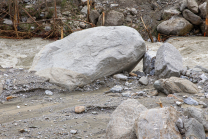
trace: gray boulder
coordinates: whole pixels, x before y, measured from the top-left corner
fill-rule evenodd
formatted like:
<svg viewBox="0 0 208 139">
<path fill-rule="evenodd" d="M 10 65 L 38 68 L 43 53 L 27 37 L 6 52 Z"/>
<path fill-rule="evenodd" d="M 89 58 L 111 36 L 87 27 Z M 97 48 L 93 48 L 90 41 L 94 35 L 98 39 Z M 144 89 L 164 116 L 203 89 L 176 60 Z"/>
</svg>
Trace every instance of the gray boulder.
<svg viewBox="0 0 208 139">
<path fill-rule="evenodd" d="M 143 71 L 145 74 L 154 75 L 155 73 L 155 66 L 156 52 L 154 51 L 147 51 L 144 56 L 143 61 Z"/>
<path fill-rule="evenodd" d="M 118 26 L 123 25 L 124 21 L 124 17 L 123 13 L 118 12 L 113 10 L 110 11 L 105 14 L 105 20 L 104 25 L 107 26 Z M 103 14 L 99 16 L 101 17 L 99 17 L 97 25 L 100 26 L 98 25 L 102 25 L 103 15 Z"/>
<path fill-rule="evenodd" d="M 189 10 L 196 14 L 198 13 L 198 11 L 199 7 L 197 2 L 195 1 L 197 0 L 187 0 L 187 6 Z"/>
<path fill-rule="evenodd" d="M 182 137 L 180 134 L 180 133 L 177 128 L 175 123 L 176 123 L 179 117 L 178 113 L 177 112 L 174 108 L 170 107 L 165 107 L 167 108 L 156 108 L 148 110 L 141 112 L 138 118 L 139 119 L 136 119 L 134 128 L 138 139 L 182 139 Z"/>
<path fill-rule="evenodd" d="M 190 97 L 184 99 L 184 103 L 185 103 L 189 105 L 195 105 L 195 106 L 199 105 L 198 101 L 197 101 L 194 99 Z"/>
<path fill-rule="evenodd" d="M 148 85 L 149 82 L 148 77 L 143 76 L 143 78 L 142 76 L 139 80 L 139 83 L 143 85 Z"/>
<path fill-rule="evenodd" d="M 174 77 L 172 77 L 168 79 L 162 79 L 155 81 L 154 86 L 157 91 L 158 89 L 158 92 L 160 92 L 164 93 L 168 95 L 169 94 L 180 93 L 184 93 L 195 94 L 199 92 L 199 91 L 196 85 L 189 81 L 190 80 Z"/>
<path fill-rule="evenodd" d="M 171 19 L 164 21 L 157 26 L 157 30 L 158 32 L 159 33 L 167 35 L 183 35 L 191 31 L 193 27 L 193 26 L 190 22 L 185 19 L 181 17 L 172 17 Z"/>
<path fill-rule="evenodd" d="M 117 73 L 124 71 L 130 72 L 138 63 L 142 58 L 146 50 L 145 43 L 140 34 L 134 29 L 129 27 L 121 26 L 114 27 L 97 27 L 76 32 L 68 36 L 61 40 L 52 43 L 45 46 L 35 57 L 30 71 L 36 71 L 36 74 L 50 79 L 50 82 L 56 83 L 63 86 L 69 88 L 67 89 L 72 90 L 76 87 L 85 85 L 99 78 Z"/>
<path fill-rule="evenodd" d="M 107 126 L 106 133 L 106 138 L 109 139 L 136 139 L 136 136 L 134 130 L 134 126 L 135 120 L 142 111 L 147 110 L 147 108 L 139 103 L 137 100 L 133 99 L 130 99 L 123 101 L 116 109 L 112 114 L 109 122 Z"/>
<path fill-rule="evenodd" d="M 187 116 L 189 117 L 187 118 L 194 118 L 204 126 L 204 130 L 207 131 L 208 131 L 208 124 L 205 117 L 205 114 L 201 109 L 193 107 L 189 107 L 184 110 L 184 115 Z"/>
<path fill-rule="evenodd" d="M 96 25 L 99 17 L 100 15 L 98 11 L 96 10 L 91 10 L 90 13 L 89 18 L 91 23 L 95 24 Z"/>
<path fill-rule="evenodd" d="M 202 3 L 200 6 L 199 4 L 199 8 L 200 14 L 199 14 L 201 18 L 205 19 L 206 17 L 206 8 L 207 2 Z"/>
<path fill-rule="evenodd" d="M 168 78 L 172 76 L 180 77 L 180 72 L 183 68 L 182 57 L 180 53 L 174 46 L 169 43 L 164 43 L 158 50 L 156 55 L 155 66 L 155 75 L 159 77 L 160 78 Z"/>
<path fill-rule="evenodd" d="M 189 10 L 187 9 L 186 8 L 183 12 L 183 17 L 187 20 L 191 22 L 191 23 L 195 25 L 199 25 L 203 22 L 202 21 L 201 17 L 195 14 Z"/>
<path fill-rule="evenodd" d="M 185 138 L 192 139 L 205 139 L 206 137 L 203 125 L 196 120 L 197 119 L 192 118 L 188 119 L 184 124 L 185 130 Z"/>
</svg>

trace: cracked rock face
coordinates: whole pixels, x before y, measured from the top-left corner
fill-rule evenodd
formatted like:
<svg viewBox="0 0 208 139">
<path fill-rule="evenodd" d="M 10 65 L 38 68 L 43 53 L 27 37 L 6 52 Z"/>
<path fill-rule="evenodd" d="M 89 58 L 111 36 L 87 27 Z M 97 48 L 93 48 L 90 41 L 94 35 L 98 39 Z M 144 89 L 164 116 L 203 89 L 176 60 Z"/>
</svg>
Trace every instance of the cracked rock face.
<svg viewBox="0 0 208 139">
<path fill-rule="evenodd" d="M 67 89 L 72 90 L 76 87 L 85 85 L 97 79 L 102 77 L 111 75 L 123 71 L 131 71 L 142 58 L 146 50 L 145 43 L 140 34 L 134 29 L 129 27 L 121 26 L 114 27 L 98 27 L 77 32 L 76 32 L 61 40 L 52 43 L 45 46 L 35 57 L 30 71 L 36 71 L 36 74 L 50 79 L 50 82 L 56 83 L 63 86 L 69 88 Z"/>
</svg>

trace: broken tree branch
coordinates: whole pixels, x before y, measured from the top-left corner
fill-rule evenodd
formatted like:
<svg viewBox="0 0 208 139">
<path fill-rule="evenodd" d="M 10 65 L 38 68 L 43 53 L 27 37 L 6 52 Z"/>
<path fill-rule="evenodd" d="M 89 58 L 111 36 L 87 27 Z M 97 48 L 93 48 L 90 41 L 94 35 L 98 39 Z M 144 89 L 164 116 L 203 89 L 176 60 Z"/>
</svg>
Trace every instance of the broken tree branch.
<svg viewBox="0 0 208 139">
<path fill-rule="evenodd" d="M 146 30 L 148 34 L 149 38 L 150 38 L 152 43 L 154 42 L 152 36 L 149 31 L 144 22 L 142 17 L 141 15 L 141 19 Z"/>
</svg>

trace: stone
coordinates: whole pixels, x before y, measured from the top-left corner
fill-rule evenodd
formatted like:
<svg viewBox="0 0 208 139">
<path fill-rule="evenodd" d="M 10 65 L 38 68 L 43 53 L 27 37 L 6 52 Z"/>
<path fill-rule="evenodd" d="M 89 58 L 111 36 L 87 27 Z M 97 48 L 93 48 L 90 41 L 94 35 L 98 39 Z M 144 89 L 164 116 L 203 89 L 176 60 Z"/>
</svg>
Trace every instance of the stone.
<svg viewBox="0 0 208 139">
<path fill-rule="evenodd" d="M 187 4 L 187 0 L 183 0 L 181 3 L 180 8 L 181 13 L 187 6 L 188 2 Z"/>
<path fill-rule="evenodd" d="M 206 8 L 207 2 L 205 2 L 200 5 L 199 6 L 199 12 L 200 10 L 199 14 L 201 18 L 205 19 L 206 17 Z"/>
<path fill-rule="evenodd" d="M 51 96 L 53 95 L 53 92 L 49 90 L 45 90 L 45 94 Z"/>
<path fill-rule="evenodd" d="M 199 76 L 202 80 L 208 80 L 207 76 L 203 73 L 203 74 Z"/>
<path fill-rule="evenodd" d="M 202 108 L 207 108 L 207 104 L 205 102 L 201 101 L 197 102 L 200 104 L 198 105 L 202 105 Z"/>
<path fill-rule="evenodd" d="M 3 90 L 3 85 L 4 84 L 0 83 L 0 96 L 2 94 Z"/>
<path fill-rule="evenodd" d="M 192 98 L 190 97 L 184 99 L 184 103 L 185 103 L 189 105 L 193 105 L 197 106 L 198 104 L 198 102 Z"/>
<path fill-rule="evenodd" d="M 185 130 L 185 138 L 192 139 L 192 138 L 195 139 L 193 138 L 201 139 L 205 139 L 206 137 L 203 125 L 196 120 L 197 119 L 192 118 L 188 119 L 184 124 Z"/>
<path fill-rule="evenodd" d="M 90 13 L 89 18 L 91 23 L 95 24 L 96 25 L 98 21 L 99 15 L 100 17 L 100 13 L 96 10 L 91 10 Z"/>
<path fill-rule="evenodd" d="M 123 80 L 125 81 L 128 80 L 128 77 L 122 74 L 115 74 L 113 77 L 113 78 Z"/>
<path fill-rule="evenodd" d="M 81 14 L 83 14 L 87 15 L 87 8 L 88 10 L 87 6 L 84 6 L 81 11 Z"/>
<path fill-rule="evenodd" d="M 130 12 L 133 16 L 136 15 L 137 15 L 137 10 L 135 8 L 131 8 L 130 11 Z"/>
<path fill-rule="evenodd" d="M 148 77 L 143 76 L 143 78 L 142 76 L 139 80 L 139 83 L 143 85 L 148 85 L 149 82 Z"/>
<path fill-rule="evenodd" d="M 86 28 L 86 24 L 84 22 L 80 22 L 79 25 L 82 29 L 85 29 Z"/>
<path fill-rule="evenodd" d="M 135 133 L 134 132 L 134 126 L 135 120 L 141 112 L 147 110 L 147 108 L 139 103 L 136 99 L 130 99 L 123 101 L 116 109 L 112 114 L 109 122 L 107 126 L 106 133 L 106 138 L 109 139 L 135 139 L 136 137 Z"/>
<path fill-rule="evenodd" d="M 193 29 L 193 25 L 188 21 L 185 19 L 181 17 L 174 17 L 176 16 L 173 17 L 168 20 L 164 21 L 157 26 L 157 29 L 158 33 L 164 34 L 167 35 L 177 35 L 182 36 L 186 34 L 192 30 Z"/>
<path fill-rule="evenodd" d="M 202 21 L 201 17 L 195 14 L 189 10 L 187 9 L 186 8 L 183 12 L 183 17 L 187 20 L 191 22 L 191 23 L 195 25 L 199 25 L 203 22 Z"/>
<path fill-rule="evenodd" d="M 132 92 L 130 91 L 126 91 L 120 94 L 124 97 L 131 97 Z"/>
<path fill-rule="evenodd" d="M 179 117 L 179 115 L 176 110 L 172 107 L 166 107 L 164 108 L 156 108 L 147 110 L 140 113 L 138 118 L 136 119 L 134 128 L 138 139 L 182 139 L 182 137 L 177 129 L 176 125 L 175 124 Z"/>
<path fill-rule="evenodd" d="M 167 9 L 163 11 L 162 18 L 165 19 L 169 19 L 173 16 L 182 14 L 181 13 L 181 12 L 174 8 L 169 8 L 171 9 Z"/>
<path fill-rule="evenodd" d="M 110 8 L 118 7 L 120 5 L 118 4 L 110 4 Z"/>
<path fill-rule="evenodd" d="M 77 132 L 77 130 L 70 130 L 71 135 L 72 134 L 76 134 Z"/>
<path fill-rule="evenodd" d="M 118 93 L 122 92 L 123 88 L 121 85 L 116 85 L 109 90 L 114 93 Z"/>
<path fill-rule="evenodd" d="M 3 23 L 9 25 L 13 25 L 13 24 L 12 20 L 8 19 L 4 19 Z"/>
<path fill-rule="evenodd" d="M 139 96 L 145 96 L 146 95 L 144 91 L 140 91 L 135 93 Z"/>
<path fill-rule="evenodd" d="M 143 72 L 147 75 L 148 74 L 152 76 L 155 74 L 155 66 L 156 52 L 154 51 L 147 51 L 144 56 L 143 61 Z"/>
<path fill-rule="evenodd" d="M 107 27 L 99 27 L 87 29 L 81 31 L 75 32 L 66 37 L 62 39 L 49 44 L 42 48 L 42 49 L 35 57 L 30 71 L 36 71 L 35 74 L 46 78 L 52 83 L 56 83 L 71 90 L 75 89 L 78 86 L 83 86 L 90 83 L 99 78 L 108 76 L 125 71 L 129 72 L 134 69 L 134 68 L 142 58 L 146 50 L 146 46 L 144 41 L 138 31 L 132 28 L 124 26 Z"/>
<path fill-rule="evenodd" d="M 198 9 L 199 7 L 196 1 L 197 0 L 187 0 L 187 6 L 189 10 L 196 14 L 198 13 Z"/>
<path fill-rule="evenodd" d="M 124 17 L 123 13 L 118 12 L 113 10 L 111 10 L 105 14 L 105 20 L 104 25 L 107 26 L 119 26 L 123 25 L 124 21 Z M 97 25 L 99 26 L 102 25 L 103 15 L 99 15 L 101 16 L 99 17 Z"/>
<path fill-rule="evenodd" d="M 85 112 L 85 106 L 76 106 L 75 109 L 75 113 L 79 113 L 77 114 Z"/>
<path fill-rule="evenodd" d="M 204 130 L 207 131 L 208 131 L 208 125 L 205 115 L 206 115 L 205 112 L 202 112 L 204 111 L 198 108 L 193 107 L 189 107 L 185 109 L 184 110 L 184 115 L 189 117 L 190 118 L 194 118 L 204 126 Z"/>
<path fill-rule="evenodd" d="M 132 14 L 131 16 L 130 14 L 126 16 L 126 21 L 128 22 L 132 22 Z"/>
<path fill-rule="evenodd" d="M 174 46 L 169 43 L 164 43 L 158 50 L 156 55 L 155 66 L 155 75 L 159 77 L 160 78 L 168 78 L 172 76 L 180 77 L 180 71 L 184 69 L 183 68 L 182 57 L 180 53 Z"/>
<path fill-rule="evenodd" d="M 188 80 L 186 79 L 175 77 L 170 77 L 172 78 L 164 79 L 156 80 L 154 84 L 155 89 L 159 92 L 165 93 L 166 95 L 170 94 L 179 93 L 184 93 L 195 94 L 199 92 L 198 87 L 194 84 Z"/>
</svg>

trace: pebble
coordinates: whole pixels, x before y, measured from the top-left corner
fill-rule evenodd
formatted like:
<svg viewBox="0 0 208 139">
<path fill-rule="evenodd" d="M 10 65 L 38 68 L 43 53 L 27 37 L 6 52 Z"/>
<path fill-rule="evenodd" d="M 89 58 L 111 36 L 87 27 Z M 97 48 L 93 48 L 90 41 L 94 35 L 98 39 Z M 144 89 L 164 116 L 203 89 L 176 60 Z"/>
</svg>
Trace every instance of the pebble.
<svg viewBox="0 0 208 139">
<path fill-rule="evenodd" d="M 85 111 L 85 106 L 76 106 L 75 109 L 75 113 L 81 113 Z"/>
<path fill-rule="evenodd" d="M 189 97 L 185 99 L 184 98 L 184 103 L 188 104 L 189 105 L 196 105 L 194 106 L 198 105 L 198 102 L 195 100 Z"/>
<path fill-rule="evenodd" d="M 139 79 L 139 83 L 143 85 L 148 85 L 149 80 L 147 79 L 149 78 L 144 76 Z"/>
<path fill-rule="evenodd" d="M 181 106 L 183 103 L 179 101 L 176 101 L 176 104 L 179 106 Z"/>
<path fill-rule="evenodd" d="M 45 90 L 45 94 L 50 96 L 54 95 L 52 94 L 54 93 L 49 90 Z"/>
<path fill-rule="evenodd" d="M 123 80 L 125 81 L 128 80 L 128 77 L 122 74 L 115 74 L 113 77 L 113 78 Z"/>
<path fill-rule="evenodd" d="M 114 93 L 116 92 L 120 92 L 124 89 L 123 88 L 121 85 L 117 85 L 115 86 L 109 90 Z"/>
<path fill-rule="evenodd" d="M 76 134 L 77 132 L 77 130 L 71 130 L 70 133 L 72 134 Z"/>
<path fill-rule="evenodd" d="M 21 106 L 17 106 L 18 110 L 20 107 Z"/>
<path fill-rule="evenodd" d="M 97 115 L 98 113 L 95 111 L 92 112 L 93 115 Z"/>
</svg>

